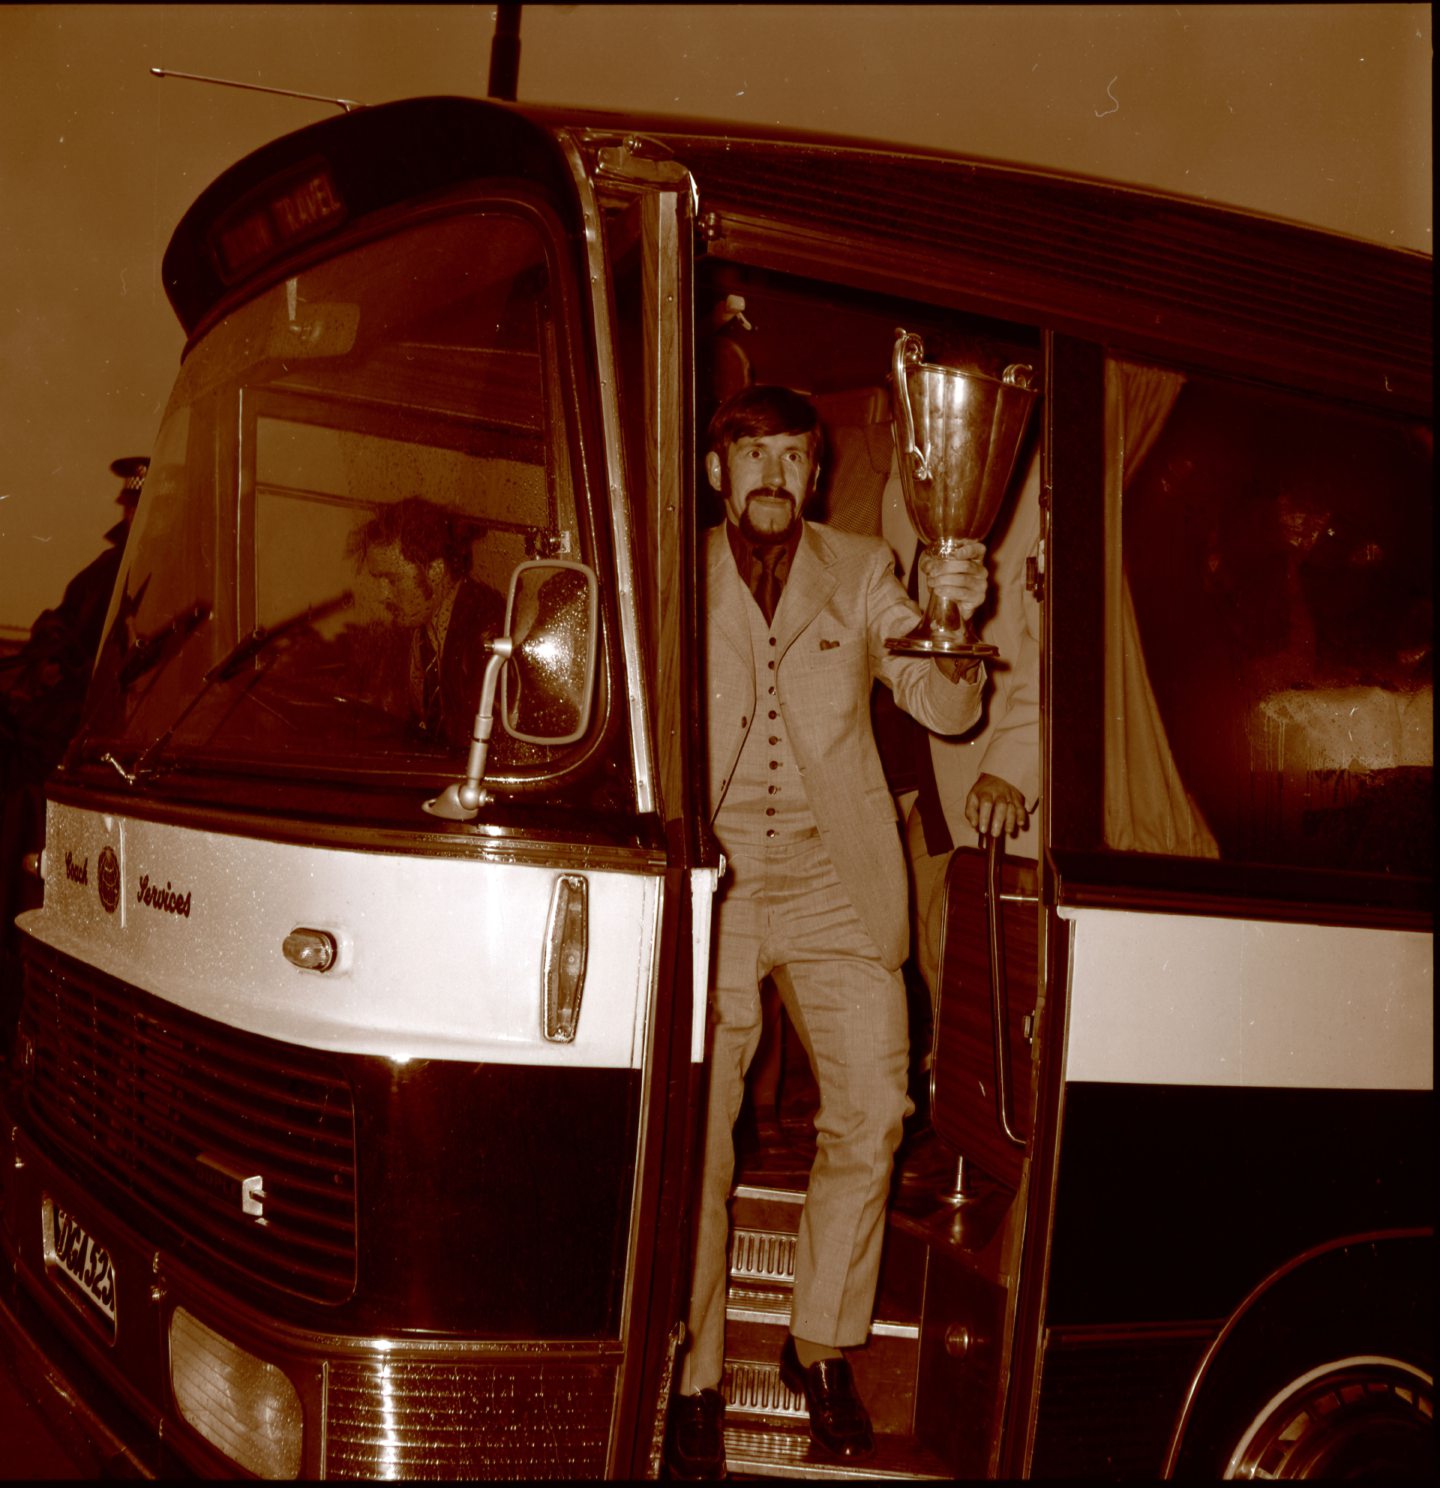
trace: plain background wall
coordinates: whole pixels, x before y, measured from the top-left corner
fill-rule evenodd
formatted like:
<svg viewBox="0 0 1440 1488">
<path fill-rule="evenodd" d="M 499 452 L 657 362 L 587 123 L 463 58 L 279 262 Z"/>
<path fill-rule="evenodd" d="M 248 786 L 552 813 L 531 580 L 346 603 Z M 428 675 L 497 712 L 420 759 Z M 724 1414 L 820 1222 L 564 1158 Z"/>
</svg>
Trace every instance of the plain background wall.
<svg viewBox="0 0 1440 1488">
<path fill-rule="evenodd" d="M 1431 34 L 1429 5 L 524 5 L 519 99 L 783 125 L 927 146 L 1142 184 L 1262 211 L 1429 254 L 1431 250 Z M 153 66 L 375 103 L 418 94 L 486 92 L 494 6 L 45 5 L 0 5 L 0 559 L 0 636 L 19 637 L 93 555 L 118 513 L 110 459 L 149 451 L 183 343 L 160 284 L 160 260 L 175 222 L 214 175 L 263 142 L 335 112 L 324 105 L 149 75 Z"/>
</svg>

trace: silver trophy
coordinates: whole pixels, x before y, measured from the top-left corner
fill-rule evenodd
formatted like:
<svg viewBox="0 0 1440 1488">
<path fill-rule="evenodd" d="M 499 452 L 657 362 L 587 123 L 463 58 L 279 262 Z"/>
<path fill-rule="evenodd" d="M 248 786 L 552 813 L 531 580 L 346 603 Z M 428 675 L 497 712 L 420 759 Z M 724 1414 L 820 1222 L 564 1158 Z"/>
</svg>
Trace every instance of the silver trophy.
<svg viewBox="0 0 1440 1488">
<path fill-rule="evenodd" d="M 918 536 L 941 556 L 957 552 L 962 539 L 983 540 L 993 524 L 1009 483 L 1037 390 L 1032 387 L 1033 369 L 1020 363 L 1006 367 L 1000 378 L 926 362 L 921 337 L 897 328 L 893 355 L 892 398 L 894 431 L 907 510 Z M 998 648 L 979 640 L 957 604 L 932 592 L 922 622 L 907 635 L 886 641 L 895 652 L 986 659 L 998 657 Z"/>
</svg>

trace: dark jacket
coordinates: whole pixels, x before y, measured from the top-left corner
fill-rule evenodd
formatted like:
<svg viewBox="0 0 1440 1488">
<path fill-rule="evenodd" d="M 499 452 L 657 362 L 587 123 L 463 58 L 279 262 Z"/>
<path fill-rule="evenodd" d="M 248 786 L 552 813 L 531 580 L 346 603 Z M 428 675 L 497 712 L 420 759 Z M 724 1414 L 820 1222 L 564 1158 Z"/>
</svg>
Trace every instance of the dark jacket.
<svg viewBox="0 0 1440 1488">
<path fill-rule="evenodd" d="M 447 743 L 466 748 L 471 739 L 485 671 L 489 656 L 485 643 L 499 635 L 503 627 L 505 601 L 494 589 L 474 579 L 463 580 L 454 602 L 440 660 L 442 721 L 440 733 Z"/>
</svg>

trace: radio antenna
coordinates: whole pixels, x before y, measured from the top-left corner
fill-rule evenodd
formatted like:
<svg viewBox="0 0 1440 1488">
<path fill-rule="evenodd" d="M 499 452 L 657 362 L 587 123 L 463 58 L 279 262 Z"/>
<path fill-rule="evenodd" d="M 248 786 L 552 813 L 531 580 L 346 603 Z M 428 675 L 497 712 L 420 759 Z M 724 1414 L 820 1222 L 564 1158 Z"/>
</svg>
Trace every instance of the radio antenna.
<svg viewBox="0 0 1440 1488">
<path fill-rule="evenodd" d="M 522 4 L 501 4 L 496 5 L 495 29 L 492 38 L 487 96 L 505 101 L 516 101 L 521 47 L 520 32 Z"/>
<path fill-rule="evenodd" d="M 334 105 L 346 112 L 365 107 L 363 103 L 352 99 L 337 98 L 285 89 L 164 69 L 151 66 L 150 72 L 159 79 L 169 77 L 274 94 L 282 96 Z"/>
</svg>

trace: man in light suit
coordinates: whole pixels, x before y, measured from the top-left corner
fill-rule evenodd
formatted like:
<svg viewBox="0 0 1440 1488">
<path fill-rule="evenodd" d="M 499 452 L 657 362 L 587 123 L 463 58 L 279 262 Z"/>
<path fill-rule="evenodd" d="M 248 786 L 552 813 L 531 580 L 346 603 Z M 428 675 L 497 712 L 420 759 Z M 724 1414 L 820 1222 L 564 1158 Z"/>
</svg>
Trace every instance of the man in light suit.
<svg viewBox="0 0 1440 1488">
<path fill-rule="evenodd" d="M 722 1376 L 729 1196 L 734 1166 L 733 1129 L 762 1024 L 758 984 L 771 975 L 806 1049 L 820 1090 L 816 1148 L 799 1231 L 791 1330 L 780 1359 L 780 1379 L 806 1401 L 813 1439 L 839 1458 L 862 1457 L 874 1447 L 870 1425 L 842 1350 L 864 1343 L 872 1314 L 892 1159 L 909 1110 L 907 1009 L 900 968 L 908 949 L 908 885 L 896 817 L 871 730 L 869 702 L 875 678 L 888 685 L 902 708 L 932 730 L 958 734 L 978 717 L 984 674 L 980 664 L 894 654 L 884 643 L 913 629 L 921 614 L 894 576 L 892 555 L 882 540 L 803 521 L 800 514 L 820 473 L 821 433 L 814 405 L 789 389 L 752 385 L 725 401 L 711 422 L 706 447 L 707 478 L 724 499 L 727 521 L 709 535 L 706 557 L 710 809 L 730 869 L 717 917 L 708 1116 L 689 1328 L 690 1344 L 672 1414 L 668 1462 L 672 1476 L 697 1479 L 724 1475 Z M 922 559 L 926 580 L 972 613 L 985 595 L 984 548 L 972 542 L 956 557 Z"/>
</svg>

